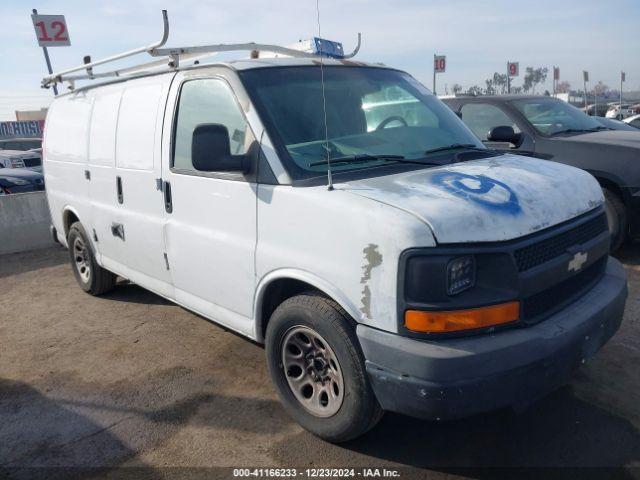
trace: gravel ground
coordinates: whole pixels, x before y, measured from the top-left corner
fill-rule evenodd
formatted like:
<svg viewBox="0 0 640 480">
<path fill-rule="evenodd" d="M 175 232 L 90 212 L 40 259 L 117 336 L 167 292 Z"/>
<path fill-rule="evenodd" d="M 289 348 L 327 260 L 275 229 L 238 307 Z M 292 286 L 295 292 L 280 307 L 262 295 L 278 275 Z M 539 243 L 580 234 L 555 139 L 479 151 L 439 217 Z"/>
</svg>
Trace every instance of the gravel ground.
<svg viewBox="0 0 640 480">
<path fill-rule="evenodd" d="M 494 478 L 507 467 L 564 467 L 550 472 L 574 472 L 565 468 L 601 467 L 579 471 L 581 479 L 590 473 L 640 479 L 640 246 L 626 248 L 619 256 L 629 273 L 630 294 L 622 328 L 600 353 L 576 373 L 573 382 L 519 414 L 506 410 L 448 423 L 427 422 L 387 413 L 376 430 L 353 442 L 335 447 L 308 434 L 289 418 L 279 404 L 266 371 L 263 349 L 135 285 L 124 283 L 109 294 L 97 299 L 82 292 L 75 282 L 64 250 L 57 248 L 0 257 L 0 477 L 85 478 L 100 476 L 143 478 L 232 476 L 228 467 L 370 467 L 399 469 L 402 476 Z"/>
</svg>

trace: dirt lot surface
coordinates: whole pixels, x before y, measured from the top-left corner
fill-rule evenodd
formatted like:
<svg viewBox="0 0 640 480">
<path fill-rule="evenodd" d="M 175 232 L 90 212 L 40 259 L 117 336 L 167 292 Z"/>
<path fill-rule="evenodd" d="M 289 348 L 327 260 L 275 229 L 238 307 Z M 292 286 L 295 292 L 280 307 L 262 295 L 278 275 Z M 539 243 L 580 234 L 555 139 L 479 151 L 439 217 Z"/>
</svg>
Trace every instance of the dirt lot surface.
<svg viewBox="0 0 640 480">
<path fill-rule="evenodd" d="M 153 471 L 152 478 L 175 475 L 208 478 L 231 475 L 231 471 L 212 468 L 184 470 L 171 467 L 398 467 L 403 477 L 429 472 L 429 477 L 496 478 L 494 467 L 635 467 L 614 471 L 621 479 L 640 476 L 640 249 L 633 246 L 619 255 L 629 274 L 630 295 L 622 328 L 600 353 L 577 372 L 572 383 L 519 414 L 501 411 L 449 423 L 425 422 L 387 413 L 378 428 L 356 441 L 335 447 L 310 435 L 289 419 L 277 400 L 266 371 L 263 349 L 137 286 L 125 283 L 101 299 L 88 296 L 76 284 L 64 250 L 58 248 L 0 257 L 0 477 L 90 477 L 103 474 L 116 478 L 133 471 L 136 478 Z M 101 470 L 44 470 L 31 467 L 105 467 Z M 590 472 L 604 475 L 605 470 L 583 470 L 580 479 Z"/>
</svg>

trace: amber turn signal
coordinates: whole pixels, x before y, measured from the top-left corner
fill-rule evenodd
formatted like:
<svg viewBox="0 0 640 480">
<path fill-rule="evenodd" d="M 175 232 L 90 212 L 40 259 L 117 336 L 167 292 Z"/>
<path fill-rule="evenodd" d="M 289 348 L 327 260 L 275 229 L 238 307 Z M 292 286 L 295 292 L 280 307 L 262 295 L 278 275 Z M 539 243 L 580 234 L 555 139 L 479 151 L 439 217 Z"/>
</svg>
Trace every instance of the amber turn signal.
<svg viewBox="0 0 640 480">
<path fill-rule="evenodd" d="M 519 319 L 519 302 L 513 301 L 506 303 L 479 308 L 450 311 L 425 311 L 409 310 L 405 312 L 405 325 L 407 329 L 417 332 L 430 333 L 441 333 L 483 328 L 513 322 Z"/>
</svg>

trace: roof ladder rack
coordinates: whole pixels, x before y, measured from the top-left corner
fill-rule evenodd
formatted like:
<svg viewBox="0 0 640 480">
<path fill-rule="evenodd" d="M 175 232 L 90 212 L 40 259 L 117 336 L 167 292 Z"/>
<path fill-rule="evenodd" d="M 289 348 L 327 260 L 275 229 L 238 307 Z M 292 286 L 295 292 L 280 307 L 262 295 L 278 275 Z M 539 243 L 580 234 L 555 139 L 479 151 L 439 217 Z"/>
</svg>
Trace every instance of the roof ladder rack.
<svg viewBox="0 0 640 480">
<path fill-rule="evenodd" d="M 92 61 L 90 56 L 86 56 L 82 65 L 50 74 L 42 79 L 42 87 L 47 88 L 56 83 L 68 82 L 72 90 L 77 80 L 89 80 L 138 74 L 150 69 L 166 67 L 168 71 L 177 69 L 183 61 L 195 61 L 221 52 L 244 51 L 264 51 L 291 57 L 308 58 L 317 58 L 323 54 L 307 52 L 293 48 L 267 44 L 260 44 L 251 42 L 239 44 L 220 44 L 174 48 L 162 48 L 168 39 L 169 33 L 169 24 L 167 10 L 162 10 L 163 24 L 163 33 L 161 39 L 154 43 L 114 55 L 100 60 Z M 163 58 L 120 69 L 103 72 L 94 72 L 94 67 L 103 65 L 142 53 L 146 53 L 153 57 L 163 57 Z M 359 51 L 361 43 L 361 34 L 358 32 L 357 45 L 351 53 L 338 57 L 342 59 L 353 58 Z M 84 71 L 85 73 L 75 73 Z"/>
</svg>

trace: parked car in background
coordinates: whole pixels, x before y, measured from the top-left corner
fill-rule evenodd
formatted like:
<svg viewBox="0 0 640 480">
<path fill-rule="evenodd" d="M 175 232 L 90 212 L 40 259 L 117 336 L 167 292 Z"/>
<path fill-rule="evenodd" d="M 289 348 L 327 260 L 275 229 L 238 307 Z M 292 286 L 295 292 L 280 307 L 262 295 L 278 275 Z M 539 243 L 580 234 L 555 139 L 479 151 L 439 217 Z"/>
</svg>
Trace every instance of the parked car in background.
<svg viewBox="0 0 640 480">
<path fill-rule="evenodd" d="M 609 128 L 614 130 L 618 130 L 635 131 L 635 128 L 625 123 L 627 119 L 623 120 L 620 120 L 598 116 L 596 117 L 592 117 L 596 120 L 602 125 Z M 631 116 L 627 118 L 632 118 Z"/>
<path fill-rule="evenodd" d="M 604 117 L 609 109 L 611 107 L 607 104 L 602 103 L 600 104 L 592 104 L 587 106 L 586 109 L 584 107 L 580 109 L 585 112 L 589 116 Z"/>
<path fill-rule="evenodd" d="M 13 138 L 9 139 L 0 139 L 0 150 L 15 150 L 24 151 L 34 149 L 41 148 L 42 144 L 42 140 L 39 138 Z"/>
<path fill-rule="evenodd" d="M 604 191 L 609 228 L 612 236 L 612 249 L 616 249 L 628 238 L 638 239 L 640 235 L 640 164 L 637 159 L 640 154 L 640 135 L 632 131 L 613 130 L 562 100 L 543 96 L 480 96 L 443 99 L 484 143 L 494 148 L 579 167 L 589 172 L 598 180 Z"/>
<path fill-rule="evenodd" d="M 0 195 L 4 195 L 16 193 L 21 193 L 44 190 L 44 177 L 42 173 L 36 172 L 28 169 L 20 168 L 6 168 L 0 165 Z"/>
<path fill-rule="evenodd" d="M 623 121 L 625 124 L 637 129 L 640 129 L 640 114 L 636 114 L 636 115 L 631 116 L 624 119 Z"/>
<path fill-rule="evenodd" d="M 618 104 L 610 106 L 610 107 L 605 116 L 608 118 L 614 118 L 620 120 L 632 115 L 635 113 L 633 107 L 628 104 L 623 104 L 621 105 Z"/>
<path fill-rule="evenodd" d="M 0 150 L 0 165 L 6 168 L 28 168 L 40 172 L 42 171 L 42 161 L 41 150 L 32 151 L 28 150 L 27 151 L 11 150 Z"/>
</svg>

